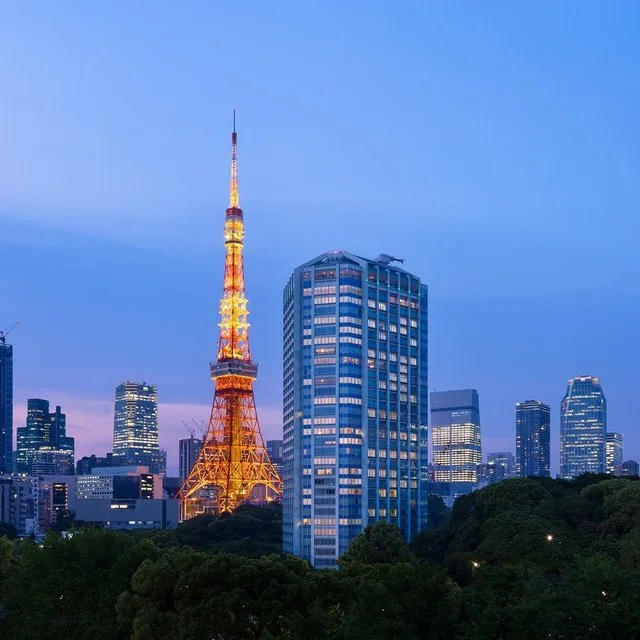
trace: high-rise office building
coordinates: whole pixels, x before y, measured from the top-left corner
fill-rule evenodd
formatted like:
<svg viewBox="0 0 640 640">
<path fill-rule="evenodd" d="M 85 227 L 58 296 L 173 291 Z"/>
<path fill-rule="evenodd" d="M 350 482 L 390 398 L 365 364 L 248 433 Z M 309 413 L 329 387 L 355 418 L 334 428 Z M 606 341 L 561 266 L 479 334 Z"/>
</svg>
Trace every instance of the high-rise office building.
<svg viewBox="0 0 640 640">
<path fill-rule="evenodd" d="M 623 436 L 621 433 L 611 432 L 606 433 L 606 473 L 609 474 L 619 474 L 618 473 L 623 462 Z"/>
<path fill-rule="evenodd" d="M 0 473 L 9 473 L 13 468 L 13 349 L 12 345 L 6 343 L 3 332 L 0 337 Z"/>
<path fill-rule="evenodd" d="M 587 472 L 594 473 L 604 473 L 606 466 L 606 401 L 599 378 L 591 376 L 581 376 L 569 379 L 566 393 L 561 404 L 560 447 L 560 474 L 562 478 L 570 479 Z"/>
<path fill-rule="evenodd" d="M 479 464 L 476 469 L 477 479 L 474 489 L 480 489 L 503 480 L 507 478 L 505 467 L 494 462 L 488 462 L 485 464 Z"/>
<path fill-rule="evenodd" d="M 17 439 L 16 470 L 21 473 L 52 473 L 62 475 L 74 475 L 74 463 L 75 443 L 74 438 L 66 436 L 66 416 L 61 410 L 61 406 L 56 406 L 54 413 L 49 411 L 49 401 L 42 399 L 36 398 L 27 400 L 27 413 L 26 426 L 17 428 Z"/>
<path fill-rule="evenodd" d="M 113 464 L 122 466 L 131 465 L 144 465 L 149 467 L 151 473 L 163 473 L 163 456 L 159 446 L 157 399 L 157 389 L 155 385 L 128 381 L 121 384 L 116 388 L 115 399 L 113 443 Z"/>
<path fill-rule="evenodd" d="M 93 454 L 89 456 L 84 456 L 76 462 L 76 474 L 78 475 L 91 474 L 93 467 L 108 467 L 113 466 L 113 454 L 109 451 L 105 457 L 100 457 Z"/>
<path fill-rule="evenodd" d="M 494 452 L 492 453 L 487 453 L 486 456 L 487 464 L 501 467 L 503 470 L 502 478 L 509 478 L 514 476 L 516 466 L 514 453 L 508 452 Z"/>
<path fill-rule="evenodd" d="M 427 287 L 415 276 L 393 264 L 396 260 L 384 254 L 373 261 L 344 251 L 326 253 L 294 270 L 283 294 L 284 330 L 283 549 L 305 558 L 317 567 L 333 567 L 354 537 L 368 524 L 381 519 L 398 525 L 408 540 L 427 524 L 428 411 L 427 384 Z"/>
<path fill-rule="evenodd" d="M 283 468 L 283 440 L 268 440 L 266 443 L 266 449 L 271 461 L 279 475 L 282 476 Z"/>
<path fill-rule="evenodd" d="M 191 438 L 179 439 L 179 471 L 180 485 L 182 485 L 193 467 L 200 452 L 202 444 L 202 440 L 198 439 L 191 435 Z"/>
<path fill-rule="evenodd" d="M 474 389 L 431 392 L 431 419 L 434 478 L 435 483 L 432 491 L 443 498 L 450 508 L 458 497 L 474 490 L 477 480 L 477 468 L 482 460 L 479 402 L 478 392 Z"/>
<path fill-rule="evenodd" d="M 640 475 L 640 466 L 637 461 L 631 460 L 627 460 L 621 464 L 618 476 L 636 476 Z"/>
<path fill-rule="evenodd" d="M 516 404 L 516 472 L 521 477 L 537 476 L 550 477 L 550 406 L 536 400 L 529 400 Z"/>
</svg>

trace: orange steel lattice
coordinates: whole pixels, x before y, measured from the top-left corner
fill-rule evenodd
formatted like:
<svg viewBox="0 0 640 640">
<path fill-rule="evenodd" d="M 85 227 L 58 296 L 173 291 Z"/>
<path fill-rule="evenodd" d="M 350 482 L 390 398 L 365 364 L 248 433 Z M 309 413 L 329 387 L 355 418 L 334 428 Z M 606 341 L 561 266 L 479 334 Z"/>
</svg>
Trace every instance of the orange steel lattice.
<svg viewBox="0 0 640 640">
<path fill-rule="evenodd" d="M 259 484 L 265 487 L 265 496 L 270 492 L 272 497 L 281 495 L 282 484 L 264 446 L 257 415 L 252 382 L 257 378 L 257 365 L 251 361 L 248 338 L 247 305 L 242 254 L 244 233 L 243 212 L 239 205 L 237 170 L 237 138 L 234 112 L 234 129 L 232 136 L 230 203 L 225 216 L 225 248 L 226 252 L 223 296 L 220 303 L 220 333 L 216 363 L 211 363 L 211 374 L 215 387 L 213 405 L 208 428 L 199 456 L 179 492 L 182 521 L 209 510 L 221 512 L 232 511 L 241 502 L 250 499 L 252 490 Z"/>
</svg>

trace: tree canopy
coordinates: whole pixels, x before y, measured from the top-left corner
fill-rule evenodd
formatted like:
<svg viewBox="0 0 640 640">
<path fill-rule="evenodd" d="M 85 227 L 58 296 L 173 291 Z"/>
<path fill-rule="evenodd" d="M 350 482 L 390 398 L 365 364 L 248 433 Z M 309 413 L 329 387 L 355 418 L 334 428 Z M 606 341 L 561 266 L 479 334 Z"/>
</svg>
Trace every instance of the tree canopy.
<svg viewBox="0 0 640 640">
<path fill-rule="evenodd" d="M 0 539 L 0 638 L 147 640 L 305 639 L 314 640 L 457 639 L 640 638 L 640 483 L 633 479 L 589 476 L 570 481 L 531 478 L 504 481 L 459 499 L 448 518 L 438 502 L 430 506 L 440 513 L 441 523 L 420 534 L 408 545 L 397 528 L 382 521 L 367 527 L 340 559 L 338 570 L 313 570 L 305 560 L 281 554 L 281 512 L 279 506 L 258 507 L 247 505 L 226 516 L 202 516 L 181 524 L 175 531 L 118 532 L 80 527 L 66 540 L 54 532 L 40 545 L 31 540 Z"/>
</svg>

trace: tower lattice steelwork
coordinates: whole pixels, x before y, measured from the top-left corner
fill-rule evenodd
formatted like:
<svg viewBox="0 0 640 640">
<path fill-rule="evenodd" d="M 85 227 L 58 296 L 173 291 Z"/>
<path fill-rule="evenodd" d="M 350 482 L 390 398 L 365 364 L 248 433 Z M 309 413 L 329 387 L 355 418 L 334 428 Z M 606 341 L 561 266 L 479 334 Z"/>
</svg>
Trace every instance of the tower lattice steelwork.
<svg viewBox="0 0 640 640">
<path fill-rule="evenodd" d="M 216 362 L 210 364 L 211 376 L 214 382 L 215 390 L 209 425 L 198 458 L 180 490 L 181 519 L 187 519 L 212 508 L 220 512 L 231 511 L 239 504 L 248 499 L 253 488 L 263 484 L 272 494 L 281 495 L 282 483 L 266 451 L 258 422 L 253 389 L 253 383 L 257 376 L 257 364 L 251 361 L 248 336 L 247 305 L 242 254 L 244 233 L 243 212 L 239 205 L 237 169 L 237 138 L 234 112 L 234 126 L 232 138 L 230 201 L 225 218 L 225 254 L 224 290 L 220 305 L 220 334 Z"/>
</svg>

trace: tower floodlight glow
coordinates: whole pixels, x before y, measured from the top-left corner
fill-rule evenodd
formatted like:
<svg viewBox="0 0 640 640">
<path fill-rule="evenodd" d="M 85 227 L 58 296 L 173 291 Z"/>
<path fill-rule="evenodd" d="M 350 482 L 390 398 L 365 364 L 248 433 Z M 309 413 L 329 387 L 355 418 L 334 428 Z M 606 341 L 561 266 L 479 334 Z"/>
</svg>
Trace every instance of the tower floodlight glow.
<svg viewBox="0 0 640 640">
<path fill-rule="evenodd" d="M 182 521 L 207 511 L 227 512 L 234 510 L 239 504 L 251 498 L 253 488 L 260 485 L 265 487 L 265 498 L 281 496 L 282 483 L 264 445 L 259 425 L 254 398 L 253 383 L 257 376 L 257 364 L 251 360 L 248 336 L 249 327 L 242 252 L 244 233 L 243 212 L 239 205 L 237 162 L 237 138 L 234 109 L 234 125 L 232 135 L 231 173 L 229 206 L 226 210 L 224 234 L 225 242 L 225 263 L 223 294 L 220 303 L 220 330 L 216 362 L 211 363 L 210 370 L 215 387 L 211 416 L 198 458 L 179 491 Z"/>
</svg>

